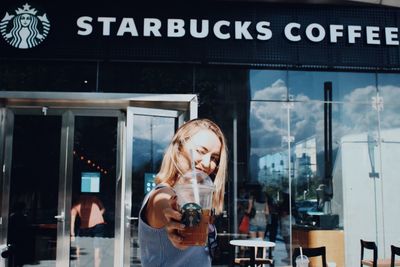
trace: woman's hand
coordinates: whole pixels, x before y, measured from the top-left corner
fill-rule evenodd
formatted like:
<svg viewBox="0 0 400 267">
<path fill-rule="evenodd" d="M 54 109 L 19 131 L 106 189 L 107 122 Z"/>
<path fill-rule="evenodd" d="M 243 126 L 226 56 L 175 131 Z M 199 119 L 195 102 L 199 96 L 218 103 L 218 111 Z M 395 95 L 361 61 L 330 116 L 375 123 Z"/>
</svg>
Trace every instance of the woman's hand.
<svg viewBox="0 0 400 267">
<path fill-rule="evenodd" d="M 182 245 L 183 237 L 177 231 L 184 229 L 185 225 L 181 223 L 182 214 L 178 211 L 177 198 L 174 192 L 169 188 L 162 188 L 157 190 L 154 195 L 150 197 L 147 207 L 146 212 L 146 217 L 149 225 L 155 228 L 161 228 L 165 227 L 168 237 L 173 245 L 175 247 L 179 249 L 185 249 L 189 246 Z"/>
<path fill-rule="evenodd" d="M 165 217 L 167 222 L 165 226 L 168 236 L 168 237 L 173 245 L 177 248 L 182 250 L 188 248 L 188 246 L 186 246 L 182 245 L 183 238 L 184 237 L 179 234 L 178 230 L 183 230 L 186 226 L 180 222 L 182 218 L 182 214 L 179 212 L 177 207 L 176 196 L 172 196 L 170 200 L 171 207 L 170 208 L 166 208 L 163 210 L 164 216 Z"/>
</svg>

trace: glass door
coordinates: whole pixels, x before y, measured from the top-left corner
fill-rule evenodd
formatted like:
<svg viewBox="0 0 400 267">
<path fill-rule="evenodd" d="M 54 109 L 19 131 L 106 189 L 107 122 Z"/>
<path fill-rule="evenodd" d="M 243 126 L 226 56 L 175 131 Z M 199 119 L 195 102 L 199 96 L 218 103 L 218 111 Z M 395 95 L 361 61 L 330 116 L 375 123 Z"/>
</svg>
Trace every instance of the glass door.
<svg viewBox="0 0 400 267">
<path fill-rule="evenodd" d="M 125 125 L 125 116 L 121 111 L 48 109 L 38 108 L 34 109 L 1 109 L 1 148 L 0 158 L 4 167 L 0 177 L 1 201 L 0 245 L 2 249 L 11 244 L 10 255 L 4 262 L 5 266 L 105 266 L 116 266 L 116 245 L 120 231 L 122 169 L 120 164 L 121 138 Z"/>
<path fill-rule="evenodd" d="M 119 111 L 73 111 L 73 127 L 72 171 L 68 178 L 70 186 L 67 203 L 71 206 L 66 210 L 70 210 L 69 216 L 70 248 L 69 266 L 73 267 L 91 266 L 95 267 L 106 266 L 118 266 L 118 252 L 117 247 L 120 234 L 120 211 L 122 178 L 120 164 L 120 158 L 123 128 L 125 124 L 125 115 Z"/>
<path fill-rule="evenodd" d="M 156 174 L 161 164 L 162 158 L 165 150 L 173 136 L 177 128 L 187 120 L 195 118 L 196 112 L 191 112 L 192 116 L 189 115 L 189 110 L 183 111 L 159 109 L 137 108 L 128 108 L 127 125 L 126 179 L 125 204 L 125 219 L 124 223 L 125 231 L 125 239 L 124 266 L 141 266 L 140 261 L 140 248 L 138 242 L 138 226 L 139 212 L 144 195 L 150 191 L 155 185 L 153 181 Z"/>
<path fill-rule="evenodd" d="M 57 233 L 64 227 L 64 217 L 59 208 L 59 188 L 62 181 L 61 171 L 62 129 L 65 118 L 58 112 L 50 112 L 45 114 L 39 109 L 34 110 L 4 110 L 3 115 L 2 140 L 4 140 L 2 152 L 2 162 L 3 170 L 1 178 L 2 183 L 1 212 L 1 243 L 10 245 L 6 266 L 26 266 L 30 265 L 43 266 L 56 266 L 57 251 L 59 242 Z"/>
</svg>

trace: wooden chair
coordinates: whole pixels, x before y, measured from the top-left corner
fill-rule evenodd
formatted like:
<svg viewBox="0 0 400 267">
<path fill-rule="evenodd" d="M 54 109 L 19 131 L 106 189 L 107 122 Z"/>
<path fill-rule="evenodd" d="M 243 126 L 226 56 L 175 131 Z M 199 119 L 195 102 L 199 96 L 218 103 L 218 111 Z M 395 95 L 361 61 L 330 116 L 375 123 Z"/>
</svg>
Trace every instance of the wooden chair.
<svg viewBox="0 0 400 267">
<path fill-rule="evenodd" d="M 400 247 L 399 247 L 392 245 L 391 246 L 391 260 L 390 267 L 400 266 L 400 261 L 395 261 L 395 255 L 400 256 Z"/>
<path fill-rule="evenodd" d="M 312 248 L 302 248 L 302 252 L 304 256 L 305 254 L 308 258 L 312 257 L 316 257 L 320 256 L 322 261 L 322 265 L 323 267 L 327 267 L 326 254 L 326 247 L 324 246 L 320 247 Z M 300 255 L 300 248 L 295 248 L 293 251 L 292 259 L 292 263 L 294 267 L 296 267 L 296 261 L 295 263 L 296 258 Z"/>
<path fill-rule="evenodd" d="M 266 257 L 266 252 L 267 248 L 263 248 L 263 250 L 262 257 L 257 257 L 257 253 L 258 249 L 257 246 L 254 251 L 255 255 L 255 263 L 254 261 L 255 266 L 259 266 L 268 265 L 274 267 L 274 262 L 272 254 L 272 248 L 268 248 L 268 257 Z M 250 266 L 251 262 L 251 259 L 248 257 L 240 257 L 234 259 L 234 261 L 235 265 L 244 266 Z"/>
<path fill-rule="evenodd" d="M 390 259 L 378 259 L 378 250 L 375 242 L 373 241 L 368 241 L 360 240 L 361 244 L 361 256 L 360 267 L 363 267 L 364 265 L 374 267 L 390 267 Z M 371 259 L 364 259 L 364 251 L 365 249 L 372 250 L 373 252 L 373 258 Z"/>
</svg>

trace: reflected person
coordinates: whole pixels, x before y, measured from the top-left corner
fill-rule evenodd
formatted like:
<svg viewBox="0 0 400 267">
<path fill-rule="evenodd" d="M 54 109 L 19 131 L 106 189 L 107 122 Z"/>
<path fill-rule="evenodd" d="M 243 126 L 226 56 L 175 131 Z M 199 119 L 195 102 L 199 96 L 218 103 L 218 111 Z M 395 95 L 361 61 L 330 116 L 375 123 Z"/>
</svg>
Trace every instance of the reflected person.
<svg viewBox="0 0 400 267">
<path fill-rule="evenodd" d="M 71 210 L 71 241 L 74 242 L 76 234 L 75 231 L 75 223 L 78 216 L 80 220 L 80 223 L 77 236 L 94 238 L 94 266 L 96 267 L 100 266 L 101 260 L 101 253 L 98 241 L 98 237 L 105 237 L 106 223 L 104 219 L 105 208 L 103 204 L 100 199 L 93 195 L 85 194 L 80 196 L 77 202 L 73 206 Z M 78 259 L 80 256 L 80 252 L 81 246 L 77 244 L 76 248 L 76 252 Z"/>
</svg>

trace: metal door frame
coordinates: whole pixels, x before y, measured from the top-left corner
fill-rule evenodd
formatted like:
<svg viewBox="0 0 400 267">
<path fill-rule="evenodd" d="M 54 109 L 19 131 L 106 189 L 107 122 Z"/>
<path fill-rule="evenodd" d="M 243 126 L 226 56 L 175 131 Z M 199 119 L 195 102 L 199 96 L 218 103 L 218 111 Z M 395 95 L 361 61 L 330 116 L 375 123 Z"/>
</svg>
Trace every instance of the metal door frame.
<svg viewBox="0 0 400 267">
<path fill-rule="evenodd" d="M 75 129 L 75 119 L 77 116 L 88 117 L 113 117 L 118 119 L 117 124 L 117 136 L 116 175 L 115 215 L 114 219 L 116 223 L 114 228 L 114 250 L 117 251 L 117 247 L 119 243 L 120 224 L 118 223 L 120 220 L 120 205 L 118 205 L 121 198 L 122 169 L 121 152 L 123 145 L 122 140 L 123 130 L 122 126 L 126 123 L 125 113 L 120 110 L 102 109 L 104 110 L 94 109 L 75 109 L 73 110 L 67 110 L 64 114 L 62 132 L 62 139 L 67 141 L 62 143 L 60 163 L 60 177 L 65 177 L 63 185 L 60 182 L 58 211 L 62 218 L 62 226 L 59 225 L 57 235 L 57 255 L 56 266 L 70 266 L 70 231 L 71 215 L 70 217 L 73 175 L 73 148 Z M 114 267 L 119 259 L 114 258 Z"/>
<path fill-rule="evenodd" d="M 5 108 L 1 108 L 0 113 L 1 118 L 0 121 L 0 164 L 1 168 L 0 175 L 0 188 L 1 192 L 0 199 L 0 246 L 1 248 L 0 252 L 7 250 L 7 231 L 9 206 L 10 175 L 10 169 L 5 167 L 10 165 L 10 159 L 4 156 L 12 152 L 12 135 L 13 129 L 5 126 L 9 125 L 13 125 L 13 115 L 10 111 Z M 0 260 L 0 263 L 4 262 L 6 260 Z"/>
<path fill-rule="evenodd" d="M 69 211 L 71 207 L 73 145 L 74 123 L 75 116 L 107 116 L 118 117 L 117 151 L 116 190 L 114 256 L 114 266 L 129 266 L 124 259 L 124 251 L 130 248 L 130 244 L 125 242 L 130 237 L 130 232 L 126 234 L 126 225 L 129 221 L 130 209 L 131 204 L 126 202 L 127 198 L 127 187 L 131 191 L 127 185 L 131 185 L 131 175 L 129 171 L 129 158 L 125 155 L 132 155 L 132 148 L 127 141 L 127 137 L 133 135 L 130 131 L 133 121 L 133 114 L 138 114 L 154 116 L 174 116 L 177 126 L 192 118 L 197 118 L 197 96 L 192 94 L 137 94 L 91 93 L 45 92 L 1 91 L 0 96 L 0 163 L 3 169 L 0 173 L 0 189 L 3 195 L 0 199 L 0 246 L 7 241 L 7 221 L 9 209 L 10 174 L 12 154 L 13 122 L 14 113 L 18 114 L 41 115 L 62 115 L 60 158 L 59 197 L 58 210 L 59 222 L 57 228 L 57 246 L 56 267 L 69 267 L 70 247 L 70 215 Z M 4 196 L 3 191 L 7 190 L 8 194 Z M 3 127 L 7 124 L 12 126 Z"/>
<path fill-rule="evenodd" d="M 124 244 L 120 244 L 124 249 L 120 252 L 124 262 L 123 266 L 130 266 L 131 246 L 130 235 L 131 237 L 131 222 L 139 219 L 139 215 L 131 217 L 132 199 L 132 153 L 134 153 L 131 140 L 133 140 L 133 126 L 135 122 L 134 117 L 138 115 L 171 118 L 173 118 L 175 122 L 175 130 L 186 121 L 192 119 L 197 118 L 197 97 L 195 103 L 189 102 L 187 110 L 166 109 L 133 107 L 128 107 L 127 120 L 127 126 L 125 143 L 126 151 L 124 154 L 125 158 L 125 181 L 124 186 L 125 190 L 124 201 L 124 207 L 122 208 L 124 211 L 123 229 L 124 237 Z"/>
</svg>

